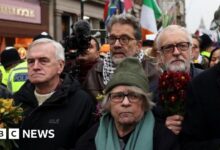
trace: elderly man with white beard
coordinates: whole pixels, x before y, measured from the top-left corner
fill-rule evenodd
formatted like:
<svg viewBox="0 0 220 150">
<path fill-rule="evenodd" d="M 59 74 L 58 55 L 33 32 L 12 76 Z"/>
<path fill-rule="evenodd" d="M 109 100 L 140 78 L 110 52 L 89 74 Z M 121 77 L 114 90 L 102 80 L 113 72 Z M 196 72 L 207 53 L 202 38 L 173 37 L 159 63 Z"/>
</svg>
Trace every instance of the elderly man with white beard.
<svg viewBox="0 0 220 150">
<path fill-rule="evenodd" d="M 158 61 L 160 62 L 161 67 L 163 71 L 175 71 L 173 72 L 180 71 L 187 72 L 190 74 L 191 78 L 193 78 L 199 74 L 202 70 L 195 68 L 192 63 L 191 65 L 192 51 L 192 38 L 190 33 L 184 27 L 177 25 L 170 25 L 162 30 L 157 36 L 155 43 L 156 45 Z M 165 117 L 165 125 L 172 131 L 177 135 L 179 134 L 182 128 L 182 122 L 184 118 L 180 115 L 165 116 L 161 114 L 161 110 L 159 105 L 158 107 L 156 107 L 154 112 L 159 116 L 161 117 L 161 116 Z M 156 101 L 158 102 L 158 91 L 157 89 L 155 96 Z"/>
</svg>

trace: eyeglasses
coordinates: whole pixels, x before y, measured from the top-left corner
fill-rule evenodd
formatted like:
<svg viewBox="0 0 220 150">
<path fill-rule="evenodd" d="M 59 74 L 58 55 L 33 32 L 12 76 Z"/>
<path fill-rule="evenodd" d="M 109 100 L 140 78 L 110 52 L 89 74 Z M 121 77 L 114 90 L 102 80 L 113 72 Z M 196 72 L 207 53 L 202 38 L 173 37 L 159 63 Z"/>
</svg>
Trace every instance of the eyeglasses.
<svg viewBox="0 0 220 150">
<path fill-rule="evenodd" d="M 144 95 L 132 92 L 128 93 L 119 92 L 115 93 L 110 93 L 109 98 L 112 102 L 119 103 L 123 102 L 124 98 L 127 97 L 130 103 L 134 103 L 140 100 L 143 96 Z"/>
<path fill-rule="evenodd" d="M 173 53 L 175 49 L 175 46 L 179 51 L 183 52 L 181 51 L 187 51 L 189 48 L 191 44 L 189 43 L 191 42 L 178 42 L 180 43 L 173 44 L 169 44 L 161 47 L 161 50 L 165 53 Z"/>
<path fill-rule="evenodd" d="M 113 36 L 112 35 L 107 37 L 109 45 L 110 44 L 111 45 L 115 44 L 116 41 L 119 40 L 120 44 L 125 45 L 127 45 L 131 40 L 135 40 L 135 39 L 128 36 L 127 35 L 123 35 L 119 37 Z"/>
</svg>

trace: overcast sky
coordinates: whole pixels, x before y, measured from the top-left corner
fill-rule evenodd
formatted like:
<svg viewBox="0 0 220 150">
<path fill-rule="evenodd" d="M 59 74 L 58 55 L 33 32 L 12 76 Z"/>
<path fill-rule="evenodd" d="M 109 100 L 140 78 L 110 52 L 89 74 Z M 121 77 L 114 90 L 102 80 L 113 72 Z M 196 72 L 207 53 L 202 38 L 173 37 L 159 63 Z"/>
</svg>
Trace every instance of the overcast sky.
<svg viewBox="0 0 220 150">
<path fill-rule="evenodd" d="M 208 29 L 210 28 L 210 24 L 213 19 L 214 15 L 214 12 L 217 10 L 220 5 L 220 0 L 185 0 L 186 6 L 186 22 L 187 28 L 188 28 L 190 32 L 195 32 L 195 31 L 199 26 L 201 18 L 203 18 L 206 29 Z"/>
</svg>

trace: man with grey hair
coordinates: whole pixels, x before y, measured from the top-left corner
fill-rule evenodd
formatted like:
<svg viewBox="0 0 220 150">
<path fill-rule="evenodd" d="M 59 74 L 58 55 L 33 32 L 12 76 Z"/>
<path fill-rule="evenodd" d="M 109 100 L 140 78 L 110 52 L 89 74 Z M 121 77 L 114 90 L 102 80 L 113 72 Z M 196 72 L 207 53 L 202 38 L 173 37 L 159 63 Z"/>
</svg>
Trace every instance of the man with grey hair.
<svg viewBox="0 0 220 150">
<path fill-rule="evenodd" d="M 192 47 L 191 46 L 192 42 L 192 38 L 190 34 L 186 29 L 186 28 L 176 25 L 170 25 L 163 30 L 159 33 L 156 39 L 156 45 L 159 55 L 158 55 L 162 65 L 163 69 L 171 71 L 183 71 L 190 72 L 190 67 L 192 51 Z"/>
<path fill-rule="evenodd" d="M 116 15 L 112 17 L 108 25 L 108 35 L 107 39 L 110 46 L 110 51 L 105 58 L 94 66 L 90 71 L 85 82 L 84 86 L 88 91 L 92 93 L 94 97 L 101 93 L 111 78 L 118 64 L 123 60 L 128 57 L 133 57 L 137 58 L 142 64 L 150 83 L 152 82 L 158 77 L 158 71 L 154 65 L 150 62 L 151 60 L 145 56 L 143 51 L 141 49 L 142 44 L 141 35 L 141 27 L 138 19 L 133 16 L 129 14 L 119 14 L 121 15 Z M 150 89 L 152 88 L 150 84 Z"/>
<path fill-rule="evenodd" d="M 184 27 L 177 25 L 170 25 L 162 30 L 158 35 L 156 39 L 156 46 L 158 54 L 157 57 L 160 65 L 163 71 L 174 71 L 174 72 L 178 71 L 187 72 L 190 74 L 191 78 L 193 78 L 199 74 L 202 70 L 196 68 L 191 64 L 192 46 L 192 38 L 190 33 Z M 174 116 L 170 116 L 166 117 L 166 121 L 165 122 L 166 126 L 176 134 L 179 134 L 181 130 L 182 126 L 183 116 L 179 115 L 172 115 Z M 154 101 L 158 101 L 160 100 L 156 100 Z"/>
<path fill-rule="evenodd" d="M 17 104 L 21 104 L 24 109 L 24 118 L 21 125 L 21 131 L 37 131 L 37 133 L 44 132 L 44 134 L 34 134 L 34 138 L 29 138 L 21 137 L 19 141 L 19 149 L 25 150 L 54 149 L 69 149 L 74 147 L 76 140 L 90 127 L 93 109 L 94 111 L 93 103 L 89 96 L 80 88 L 79 83 L 66 74 L 61 75 L 64 67 L 64 50 L 60 43 L 50 39 L 42 38 L 37 40 L 36 40 L 29 46 L 27 55 L 28 71 L 28 80 L 14 96 Z"/>
</svg>

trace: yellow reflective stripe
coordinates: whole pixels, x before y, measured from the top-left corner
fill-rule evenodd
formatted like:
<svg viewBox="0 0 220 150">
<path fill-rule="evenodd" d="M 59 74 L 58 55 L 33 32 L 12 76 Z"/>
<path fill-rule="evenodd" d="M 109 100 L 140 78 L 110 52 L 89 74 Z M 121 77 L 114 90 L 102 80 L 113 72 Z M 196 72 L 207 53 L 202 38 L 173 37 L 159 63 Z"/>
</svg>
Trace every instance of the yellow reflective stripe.
<svg viewBox="0 0 220 150">
<path fill-rule="evenodd" d="M 10 71 L 9 76 L 7 81 L 7 85 L 8 89 L 10 89 L 13 93 L 18 91 L 22 85 L 27 81 L 25 80 L 22 80 L 18 81 L 17 79 L 15 80 L 17 74 L 19 77 L 19 73 L 22 76 L 26 74 L 26 75 L 27 76 L 27 71 L 28 73 L 27 66 L 27 62 L 23 62 L 19 64 L 14 68 Z M 26 79 L 28 78 L 26 77 Z"/>
<path fill-rule="evenodd" d="M 25 79 L 26 80 L 19 80 L 21 81 L 15 80 L 16 75 L 20 75 L 19 74 L 23 76 L 24 75 L 28 76 L 27 75 L 27 69 L 25 70 L 24 68 L 22 71 L 19 69 L 17 70 L 15 72 L 15 70 L 11 72 L 8 79 L 8 83 L 7 85 L 8 89 L 10 89 L 13 93 L 19 90 L 22 85 L 26 82 L 27 78 L 26 76 Z"/>
</svg>

